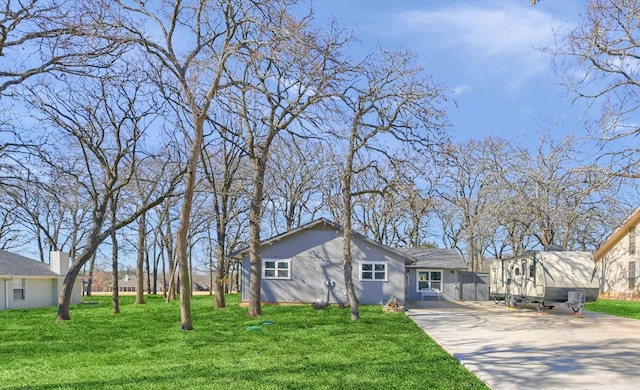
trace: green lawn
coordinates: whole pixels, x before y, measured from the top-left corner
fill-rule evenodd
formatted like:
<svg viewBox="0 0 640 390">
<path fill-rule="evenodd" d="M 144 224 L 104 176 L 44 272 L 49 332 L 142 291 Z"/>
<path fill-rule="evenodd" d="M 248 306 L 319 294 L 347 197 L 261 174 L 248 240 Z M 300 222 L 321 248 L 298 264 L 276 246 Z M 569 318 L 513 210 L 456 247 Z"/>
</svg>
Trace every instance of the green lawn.
<svg viewBox="0 0 640 390">
<path fill-rule="evenodd" d="M 630 318 L 636 319 L 640 319 L 640 302 L 634 301 L 625 301 L 617 300 L 601 299 L 585 305 L 586 310 Z"/>
<path fill-rule="evenodd" d="M 176 301 L 166 304 L 161 297 L 149 297 L 147 305 L 133 305 L 133 297 L 121 297 L 121 315 L 111 314 L 110 297 L 89 297 L 100 304 L 73 306 L 71 312 L 72 322 L 55 323 L 55 308 L 0 311 L 0 388 L 89 388 L 130 389 L 153 388 L 189 389 L 198 388 L 242 389 L 298 389 L 302 388 L 351 389 L 449 389 L 486 388 L 483 384 L 429 338 L 404 314 L 382 313 L 380 306 L 361 307 L 361 321 L 350 321 L 348 310 L 333 307 L 318 311 L 306 306 L 264 306 L 261 319 L 246 318 L 247 309 L 238 307 L 238 296 L 230 296 L 228 309 L 213 310 L 211 296 L 197 296 L 192 300 L 194 331 L 179 331 L 179 307 Z M 246 329 L 267 320 L 273 321 L 274 325 L 263 325 L 262 330 L 250 331 Z"/>
</svg>

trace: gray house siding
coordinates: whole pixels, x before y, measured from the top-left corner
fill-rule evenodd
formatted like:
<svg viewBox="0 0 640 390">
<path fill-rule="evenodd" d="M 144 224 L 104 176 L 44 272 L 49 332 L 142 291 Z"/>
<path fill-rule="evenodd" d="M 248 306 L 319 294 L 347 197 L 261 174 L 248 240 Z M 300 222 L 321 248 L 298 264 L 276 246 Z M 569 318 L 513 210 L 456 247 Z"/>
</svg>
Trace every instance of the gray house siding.
<svg viewBox="0 0 640 390">
<path fill-rule="evenodd" d="M 420 268 L 418 269 L 410 269 L 407 288 L 407 299 L 412 300 L 421 300 L 422 296 L 417 287 L 417 279 L 418 271 L 428 270 L 431 271 L 442 271 L 442 294 L 444 299 L 449 300 L 459 300 L 460 294 L 459 295 L 458 271 L 456 270 L 437 268 Z"/>
<path fill-rule="evenodd" d="M 342 232 L 334 227 L 326 224 L 319 224 L 308 229 L 302 230 L 267 245 L 262 245 L 261 252 L 263 260 L 281 260 L 290 259 L 289 267 L 290 279 L 274 279 L 262 278 L 261 298 L 262 302 L 279 302 L 308 303 L 328 299 L 329 303 L 348 304 L 344 282 L 342 249 L 343 245 Z M 392 295 L 404 302 L 404 257 L 380 246 L 357 237 L 352 237 L 353 277 L 356 291 L 360 304 L 378 304 Z M 364 261 L 382 262 L 386 267 L 387 281 L 363 281 L 360 277 L 360 264 Z M 242 260 L 242 300 L 247 302 L 250 271 L 249 258 L 245 256 Z"/>
<path fill-rule="evenodd" d="M 489 273 L 462 272 L 460 275 L 460 299 L 464 301 L 484 301 L 489 300 Z"/>
</svg>

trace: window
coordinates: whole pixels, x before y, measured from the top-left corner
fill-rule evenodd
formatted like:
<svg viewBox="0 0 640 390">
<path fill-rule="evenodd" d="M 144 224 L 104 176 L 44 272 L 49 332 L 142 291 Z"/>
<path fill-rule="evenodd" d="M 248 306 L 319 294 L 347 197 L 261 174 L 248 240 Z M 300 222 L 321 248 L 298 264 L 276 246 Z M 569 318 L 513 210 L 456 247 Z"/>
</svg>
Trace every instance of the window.
<svg viewBox="0 0 640 390">
<path fill-rule="evenodd" d="M 263 262 L 263 277 L 266 279 L 291 279 L 290 268 L 290 259 L 275 260 L 273 259 L 264 259 Z"/>
<path fill-rule="evenodd" d="M 629 262 L 628 267 L 628 274 L 629 272 L 628 279 L 629 284 L 628 282 L 629 289 L 635 289 L 636 285 L 636 263 L 634 262 Z"/>
<path fill-rule="evenodd" d="M 629 254 L 635 254 L 636 252 L 636 230 L 635 226 L 630 228 L 629 229 L 629 234 L 628 232 L 629 242 Z"/>
<path fill-rule="evenodd" d="M 417 291 L 429 289 L 434 289 L 442 291 L 442 271 L 427 270 L 421 271 L 418 271 L 417 284 Z"/>
<path fill-rule="evenodd" d="M 13 288 L 13 299 L 14 301 L 19 300 L 25 300 L 25 283 L 24 279 L 20 278 L 15 278 L 12 280 Z"/>
<path fill-rule="evenodd" d="M 360 281 L 387 281 L 387 262 L 360 262 Z"/>
</svg>

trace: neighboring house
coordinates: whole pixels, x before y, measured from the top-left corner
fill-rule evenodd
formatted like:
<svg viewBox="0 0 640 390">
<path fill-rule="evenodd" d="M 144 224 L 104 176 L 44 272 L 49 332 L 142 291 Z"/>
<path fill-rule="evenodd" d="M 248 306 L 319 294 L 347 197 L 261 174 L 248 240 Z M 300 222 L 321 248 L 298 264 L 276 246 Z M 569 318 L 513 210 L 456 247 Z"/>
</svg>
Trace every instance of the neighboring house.
<svg viewBox="0 0 640 390">
<path fill-rule="evenodd" d="M 30 259 L 4 250 L 0 250 L 0 310 L 5 309 L 31 308 L 57 305 L 64 278 L 69 268 L 69 257 L 67 253 L 61 252 L 50 252 L 50 264 L 46 264 L 39 261 Z M 71 303 L 81 303 L 81 281 L 77 279 L 73 289 Z"/>
<path fill-rule="evenodd" d="M 122 279 L 119 280 L 118 285 L 118 291 L 121 293 L 136 293 L 137 291 L 138 278 L 134 275 L 124 275 Z M 204 277 L 200 275 L 192 275 L 192 281 L 193 291 L 209 291 L 209 286 L 203 282 Z M 164 290 L 162 280 L 158 280 L 156 283 L 156 292 L 161 294 Z M 143 291 L 147 293 L 147 279 L 145 275 L 143 279 Z M 108 292 L 113 292 L 113 281 L 110 281 L 108 288 Z"/>
<path fill-rule="evenodd" d="M 137 290 L 137 285 L 138 281 L 136 276 L 123 275 L 124 277 L 118 281 L 118 292 L 125 293 L 130 292 L 135 293 Z M 113 283 L 108 288 L 109 292 L 113 292 Z M 146 280 L 144 280 L 144 288 L 146 288 Z"/>
<path fill-rule="evenodd" d="M 640 270 L 637 238 L 637 230 L 640 219 L 640 207 L 637 207 L 612 233 L 600 246 L 594 253 L 594 258 L 597 264 L 600 275 L 600 291 L 603 295 L 615 298 L 638 298 L 640 286 L 639 279 Z"/>
<path fill-rule="evenodd" d="M 343 271 L 343 231 L 340 225 L 325 219 L 320 219 L 262 242 L 261 246 L 262 268 L 261 301 L 267 303 L 311 303 L 320 301 L 335 304 L 348 304 Z M 449 265 L 453 252 L 446 250 L 420 249 L 398 249 L 385 246 L 355 233 L 352 238 L 353 280 L 360 304 L 379 304 L 393 295 L 403 303 L 408 299 L 422 299 L 421 289 L 440 290 L 446 299 L 457 299 L 455 283 L 458 270 L 467 267 L 459 256 Z M 248 247 L 228 256 L 242 260 L 241 301 L 249 301 L 250 264 Z M 440 259 L 438 254 L 443 254 L 446 258 Z"/>
</svg>

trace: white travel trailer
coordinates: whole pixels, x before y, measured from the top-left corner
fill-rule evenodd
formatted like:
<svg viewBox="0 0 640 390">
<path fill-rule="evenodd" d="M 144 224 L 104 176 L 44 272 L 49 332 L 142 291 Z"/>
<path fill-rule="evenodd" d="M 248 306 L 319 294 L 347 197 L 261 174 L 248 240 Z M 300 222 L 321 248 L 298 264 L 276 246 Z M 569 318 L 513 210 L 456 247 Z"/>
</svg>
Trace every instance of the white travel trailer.
<svg viewBox="0 0 640 390">
<path fill-rule="evenodd" d="M 591 252 L 551 251 L 530 252 L 524 255 L 512 258 L 491 260 L 490 265 L 490 298 L 497 302 L 504 300 L 507 306 L 514 306 L 518 304 L 538 303 L 539 308 L 544 306 L 550 308 L 560 303 L 565 303 L 575 311 L 581 309 L 584 303 L 596 301 L 599 293 L 599 282 L 596 265 Z"/>
</svg>

